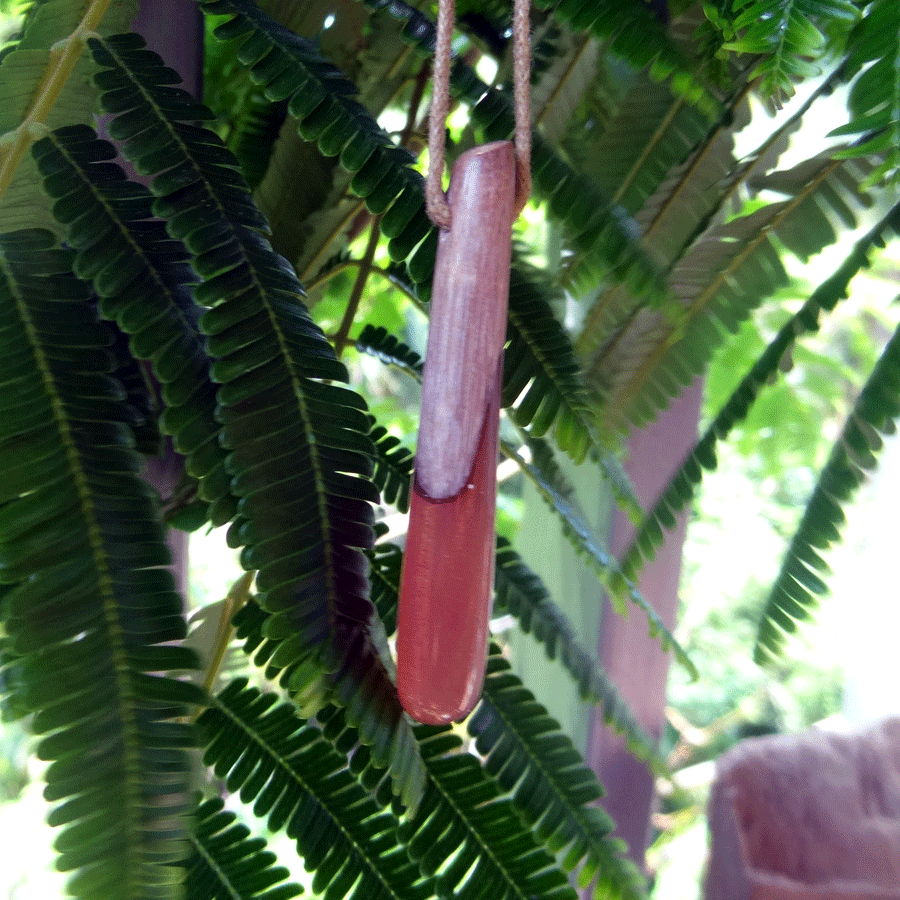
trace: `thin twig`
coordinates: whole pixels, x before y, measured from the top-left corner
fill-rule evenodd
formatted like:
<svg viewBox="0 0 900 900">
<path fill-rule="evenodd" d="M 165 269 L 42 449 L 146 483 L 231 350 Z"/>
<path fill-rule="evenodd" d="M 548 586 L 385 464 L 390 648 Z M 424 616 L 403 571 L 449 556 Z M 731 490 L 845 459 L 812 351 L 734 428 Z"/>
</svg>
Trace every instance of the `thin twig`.
<svg viewBox="0 0 900 900">
<path fill-rule="evenodd" d="M 341 322 L 335 337 L 334 343 L 336 356 L 340 357 L 348 341 L 350 330 L 352 326 L 372 264 L 380 235 L 380 215 L 372 218 L 369 240 L 363 257 L 360 263 L 360 268 L 355 281 Z"/>
</svg>

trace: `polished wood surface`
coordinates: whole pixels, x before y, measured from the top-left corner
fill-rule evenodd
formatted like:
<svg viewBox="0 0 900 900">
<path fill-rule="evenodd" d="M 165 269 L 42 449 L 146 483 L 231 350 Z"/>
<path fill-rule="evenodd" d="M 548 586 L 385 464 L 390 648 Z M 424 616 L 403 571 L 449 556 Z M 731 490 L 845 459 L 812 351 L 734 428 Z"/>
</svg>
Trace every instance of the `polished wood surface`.
<svg viewBox="0 0 900 900">
<path fill-rule="evenodd" d="M 418 721 L 438 724 L 460 719 L 472 709 L 479 697 L 485 669 L 494 563 L 497 444 L 503 346 L 505 339 L 516 166 L 512 143 L 498 141 L 464 153 L 454 167 L 448 196 L 452 226 L 440 235 L 435 272 L 409 530 L 401 582 L 398 628 L 398 686 L 403 707 Z"/>
</svg>

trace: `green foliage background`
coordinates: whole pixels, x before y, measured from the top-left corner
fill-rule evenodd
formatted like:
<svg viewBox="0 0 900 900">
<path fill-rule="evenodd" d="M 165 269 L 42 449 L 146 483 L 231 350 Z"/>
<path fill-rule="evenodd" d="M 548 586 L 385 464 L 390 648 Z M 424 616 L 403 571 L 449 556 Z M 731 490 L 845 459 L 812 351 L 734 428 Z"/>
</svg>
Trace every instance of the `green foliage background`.
<svg viewBox="0 0 900 900">
<path fill-rule="evenodd" d="M 261 833 L 285 834 L 324 897 L 574 897 L 573 883 L 603 897 L 642 897 L 645 887 L 596 802 L 603 790 L 572 744 L 492 645 L 484 696 L 460 728 L 431 729 L 409 722 L 395 694 L 391 644 L 401 552 L 375 514 L 406 507 L 412 464 L 408 407 L 420 368 L 414 321 L 427 313 L 437 233 L 423 212 L 420 163 L 435 10 L 401 2 L 198 0 L 208 25 L 205 105 L 178 88 L 179 77 L 127 30 L 137 7 L 123 0 L 46 0 L 28 5 L 22 30 L 0 57 L 0 656 L 5 715 L 36 734 L 59 867 L 75 897 L 291 897 L 300 891 Z M 694 5 L 540 0 L 533 9 L 534 204 L 513 263 L 503 391 L 505 455 L 534 486 L 621 612 L 631 605 L 690 671 L 691 660 L 634 585 L 638 572 L 715 463 L 719 442 L 765 425 L 783 444 L 782 465 L 812 464 L 808 499 L 772 588 L 753 616 L 758 662 L 782 658 L 786 639 L 826 590 L 824 554 L 900 409 L 900 337 L 869 341 L 866 328 L 853 328 L 845 402 L 835 442 L 811 462 L 806 448 L 825 396 L 815 381 L 835 382 L 835 360 L 808 343 L 897 231 L 895 193 L 900 167 L 900 11 L 892 0 L 813 0 L 774 6 L 766 0 L 722 0 Z M 498 544 L 497 606 L 563 661 L 581 694 L 656 772 L 665 762 L 539 581 L 502 537 Z M 511 133 L 507 3 L 461 4 L 452 86 L 456 101 L 450 153 Z M 641 511 L 619 464 L 623 437 L 658 413 L 713 361 L 709 428 L 652 510 Z M 167 530 L 222 526 L 245 571 L 225 600 L 203 610 L 211 638 L 189 640 L 185 606 L 168 571 Z M 595 470 L 640 527 L 633 547 L 617 562 L 589 526 L 558 463 L 560 453 Z M 785 162 L 789 139 L 835 90 L 847 88 L 847 110 L 827 147 Z M 791 283 L 787 259 L 808 260 L 831 246 L 835 266 L 807 289 Z M 791 356 L 814 404 L 772 391 Z M 141 473 L 161 453 L 178 475 L 170 486 L 152 490 Z M 223 809 L 219 796 L 238 796 L 257 820 L 252 832 Z M 338 356 L 348 342 L 369 359 L 348 369 Z M 752 149 L 738 151 L 735 137 L 754 124 Z M 546 221 L 556 253 L 540 245 Z"/>
</svg>

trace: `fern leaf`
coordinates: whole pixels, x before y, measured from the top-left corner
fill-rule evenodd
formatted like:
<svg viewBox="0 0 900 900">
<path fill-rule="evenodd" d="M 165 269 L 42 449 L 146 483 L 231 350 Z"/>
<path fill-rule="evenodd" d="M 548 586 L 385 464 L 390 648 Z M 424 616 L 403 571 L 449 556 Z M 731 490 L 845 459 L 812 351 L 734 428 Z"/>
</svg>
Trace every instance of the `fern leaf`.
<svg viewBox="0 0 900 900">
<path fill-rule="evenodd" d="M 661 134 L 670 136 L 653 140 L 659 146 L 645 159 L 640 155 L 627 176 L 622 175 L 624 185 L 632 183 L 642 205 L 634 218 L 648 247 L 661 266 L 671 269 L 709 228 L 729 216 L 728 207 L 751 179 L 761 179 L 771 170 L 816 99 L 831 93 L 842 78 L 839 67 L 815 89 L 797 111 L 769 134 L 755 151 L 738 162 L 734 155 L 734 133 L 748 117 L 747 92 L 744 75 L 734 77 L 734 96 L 727 101 L 721 117 L 705 133 L 699 128 L 675 127 L 679 115 L 670 124 L 657 126 L 652 101 L 635 100 L 637 123 L 643 122 L 642 109 L 649 102 L 650 122 Z M 630 343 L 626 327 L 650 318 L 646 299 L 620 284 L 609 284 L 598 296 L 587 315 L 576 345 L 580 358 L 600 360 L 609 348 L 621 357 Z M 673 140 L 676 148 L 693 147 L 690 156 L 670 169 L 659 182 L 656 158 L 676 158 L 670 146 Z M 567 262 L 567 278 L 579 280 L 582 267 L 591 275 L 591 259 L 582 260 L 575 256 Z M 662 311 L 677 324 L 681 311 L 675 302 Z M 604 377 L 596 364 L 591 370 L 593 381 Z M 655 186 L 653 193 L 645 197 L 645 191 Z"/>
<path fill-rule="evenodd" d="M 250 830 L 243 824 L 238 822 L 235 813 L 224 809 L 224 802 L 220 797 L 204 801 L 197 807 L 191 839 L 192 853 L 183 863 L 185 870 L 184 892 L 186 900 L 288 900 L 303 893 L 302 886 L 285 881 L 290 875 L 285 868 L 275 865 L 276 857 L 266 846 L 265 839 L 250 837 Z"/>
<path fill-rule="evenodd" d="M 896 206 L 871 231 L 857 242 L 852 251 L 834 273 L 813 292 L 798 312 L 789 318 L 722 407 L 645 517 L 621 561 L 621 568 L 624 576 L 634 579 L 643 564 L 653 559 L 663 539 L 664 530 L 673 527 L 677 516 L 692 501 L 705 471 L 716 467 L 716 448 L 747 415 L 759 395 L 777 374 L 784 359 L 798 339 L 819 330 L 822 312 L 830 312 L 847 293 L 850 282 L 869 262 L 868 257 L 873 247 L 880 246 L 888 232 L 900 233 L 900 206 Z"/>
<path fill-rule="evenodd" d="M 388 635 L 392 635 L 396 632 L 398 599 L 402 561 L 402 551 L 398 546 L 388 543 L 377 543 L 372 553 L 372 597 Z"/>
<path fill-rule="evenodd" d="M 177 78 L 134 34 L 89 42 L 97 62 L 106 69 L 96 77 L 105 89 L 100 102 L 111 115 L 110 133 L 123 141 L 123 153 L 146 172 L 164 170 L 153 180 L 156 213 L 167 219 L 169 231 L 190 249 L 203 283 L 195 290 L 198 301 L 211 307 L 201 320 L 219 389 L 219 415 L 233 494 L 240 497 L 242 525 L 233 532 L 245 546 L 241 558 L 246 569 L 256 569 L 261 602 L 273 615 L 269 628 L 280 641 L 279 666 L 296 663 L 291 688 L 311 703 L 318 702 L 311 692 L 329 686 L 318 701 L 345 704 L 366 741 L 376 744 L 376 757 L 388 764 L 406 801 L 413 803 L 421 775 L 411 733 L 370 626 L 374 611 L 368 596 L 366 548 L 371 545 L 372 503 L 379 499 L 369 476 L 372 452 L 365 400 L 341 384 L 348 375 L 299 299 L 303 290 L 286 261 L 273 252 L 262 233 L 266 223 L 252 202 L 234 159 L 216 136 L 189 123 L 212 115 L 170 84 Z M 270 435 L 267 423 L 278 419 L 280 430 Z M 234 509 L 222 511 L 220 521 L 233 517 Z"/>
<path fill-rule="evenodd" d="M 385 328 L 378 326 L 365 325 L 356 342 L 357 349 L 375 357 L 385 364 L 397 368 L 416 380 L 421 380 L 424 363 L 421 356 L 388 332 Z"/>
<path fill-rule="evenodd" d="M 375 468 L 372 479 L 379 491 L 382 502 L 396 505 L 400 512 L 408 512 L 410 491 L 413 469 L 413 454 L 401 443 L 400 439 L 390 434 L 381 426 L 376 424 L 373 417 L 370 436 L 375 448 L 376 457 Z"/>
<path fill-rule="evenodd" d="M 550 446 L 532 439 L 529 443 L 533 461 L 527 462 L 509 443 L 501 442 L 502 451 L 517 463 L 524 475 L 533 482 L 547 505 L 559 518 L 564 534 L 577 552 L 587 561 L 613 600 L 627 598 L 641 609 L 647 617 L 650 634 L 659 638 L 664 650 L 672 650 L 679 661 L 691 673 L 695 672 L 693 664 L 686 653 L 662 621 L 654 608 L 640 593 L 636 586 L 624 578 L 614 558 L 599 542 L 596 535 L 579 507 L 572 488 L 557 465 Z M 616 611 L 623 616 L 627 614 L 627 605 L 618 602 Z"/>
<path fill-rule="evenodd" d="M 864 15 L 849 35 L 847 70 L 848 76 L 858 75 L 849 95 L 848 104 L 852 118 L 848 124 L 833 131 L 834 135 L 861 135 L 859 142 L 846 151 L 846 155 L 880 154 L 882 161 L 869 176 L 869 184 L 884 179 L 895 184 L 900 176 L 900 8 L 889 0 L 875 0 L 867 5 Z"/>
<path fill-rule="evenodd" d="M 504 356 L 502 403 L 504 407 L 514 407 L 511 413 L 514 420 L 538 438 L 552 429 L 557 445 L 577 462 L 582 462 L 590 451 L 601 444 L 595 432 L 593 412 L 589 409 L 587 395 L 569 338 L 552 312 L 553 295 L 547 281 L 541 279 L 536 271 L 518 261 L 510 274 L 508 335 L 509 343 Z"/>
<path fill-rule="evenodd" d="M 188 704 L 204 700 L 201 692 L 162 673 L 196 667 L 196 657 L 179 643 L 186 635 L 181 602 L 166 564 L 170 561 L 149 489 L 137 475 L 140 464 L 127 423 L 122 421 L 124 391 L 108 374 L 115 362 L 107 351 L 112 339 L 95 317 L 88 285 L 72 276 L 73 253 L 55 248 L 50 232 L 24 231 L 0 239 L 0 290 L 4 319 L 4 349 L 0 356 L 3 413 L 0 440 L 0 580 L 13 586 L 3 597 L 4 618 L 14 653 L 21 658 L 22 695 L 35 713 L 32 728 L 41 737 L 37 755 L 48 762 L 45 795 L 55 805 L 49 823 L 63 828 L 56 842 L 59 869 L 74 872 L 68 888 L 76 896 L 93 899 L 177 897 L 176 862 L 183 856 L 190 766 L 183 748 L 190 745 L 189 729 L 178 721 Z"/>
<path fill-rule="evenodd" d="M 44 227 L 59 232 L 41 185 L 41 181 L 28 150 L 42 128 L 53 128 L 78 122 L 92 123 L 95 94 L 90 85 L 91 61 L 83 55 L 84 34 L 94 32 L 109 33 L 126 29 L 137 13 L 137 0 L 113 4 L 87 0 L 46 0 L 26 21 L 26 28 L 16 48 L 4 55 L 0 64 L 0 234 L 22 228 Z"/>
<path fill-rule="evenodd" d="M 313 889 L 317 895 L 372 900 L 425 900 L 432 895 L 429 879 L 422 878 L 398 839 L 395 817 L 383 811 L 350 771 L 347 756 L 337 751 L 318 725 L 300 720 L 291 705 L 279 703 L 276 695 L 262 693 L 239 679 L 231 682 L 199 717 L 197 727 L 205 750 L 204 759 L 232 793 L 237 793 L 273 831 L 283 830 L 296 842 L 307 869 L 314 872 Z"/>
<path fill-rule="evenodd" d="M 238 160 L 242 171 L 250 187 L 254 190 L 263 179 L 273 154 L 273 149 L 286 116 L 286 103 L 274 103 L 268 100 L 259 86 L 253 84 L 244 66 L 237 60 L 234 45 L 211 40 L 205 45 L 204 100 L 218 115 L 217 131 Z"/>
<path fill-rule="evenodd" d="M 829 25 L 832 32 L 837 25 L 846 30 L 858 19 L 858 12 L 851 0 L 780 0 L 774 3 L 769 0 L 739 0 L 733 7 L 734 18 L 724 49 L 761 56 L 752 77 L 761 79 L 761 87 L 768 96 L 793 95 L 792 81 L 816 75 L 820 71 L 814 61 L 822 58 L 829 48 L 824 34 L 817 26 Z"/>
<path fill-rule="evenodd" d="M 273 101 L 286 100 L 304 140 L 316 142 L 323 155 L 340 157 L 341 165 L 354 175 L 350 185 L 352 191 L 364 200 L 372 214 L 384 214 L 380 224 L 382 233 L 390 238 L 388 249 L 392 259 L 404 259 L 434 229 L 425 215 L 422 200 L 423 178 L 412 166 L 412 155 L 395 145 L 362 104 L 353 98 L 356 88 L 318 52 L 314 44 L 279 25 L 246 0 L 204 0 L 201 4 L 209 14 L 231 14 L 233 18 L 216 29 L 216 35 L 224 40 L 242 39 L 237 57 L 250 68 L 251 77 L 263 86 L 267 97 Z"/>
<path fill-rule="evenodd" d="M 598 81 L 598 69 L 600 62 L 600 46 L 598 41 L 590 35 L 574 35 L 567 29 L 557 28 L 552 42 L 553 54 L 545 58 L 543 66 L 539 64 L 539 45 L 535 46 L 530 97 L 533 124 L 549 142 L 558 144 L 587 91 Z"/>
<path fill-rule="evenodd" d="M 543 645 L 549 659 L 558 657 L 577 685 L 581 699 L 598 705 L 604 722 L 624 737 L 630 751 L 656 771 L 663 771 L 663 763 L 654 744 L 637 724 L 630 709 L 587 650 L 576 637 L 570 621 L 554 602 L 539 577 L 527 566 L 505 538 L 498 537 L 495 576 L 496 593 L 494 610 L 496 615 L 508 613 L 513 615 L 524 632 L 530 634 Z"/>
<path fill-rule="evenodd" d="M 591 362 L 592 379 L 603 393 L 606 423 L 615 428 L 645 424 L 704 369 L 722 334 L 734 330 L 765 298 L 788 281 L 776 240 L 804 260 L 835 241 L 837 222 L 855 221 L 856 213 L 871 204 L 871 195 L 859 186 L 872 167 L 861 160 L 844 161 L 814 157 L 788 171 L 778 172 L 758 181 L 758 186 L 786 194 L 788 199 L 763 206 L 755 211 L 712 228 L 690 247 L 671 271 L 670 284 L 685 311 L 675 318 L 650 309 L 638 311 Z"/>
<path fill-rule="evenodd" d="M 420 726 L 416 731 L 430 778 L 416 818 L 401 825 L 401 837 L 425 874 L 435 878 L 438 896 L 464 900 L 488 896 L 500 900 L 525 900 L 536 896 L 546 900 L 575 900 L 576 894 L 564 875 L 521 819 L 516 807 L 496 781 L 487 774 L 473 755 L 461 751 L 463 740 L 449 729 Z"/>
<path fill-rule="evenodd" d="M 624 857 L 625 842 L 609 837 L 616 825 L 596 802 L 604 792 L 594 773 L 586 766 L 571 740 L 514 673 L 497 646 L 493 645 L 489 656 L 482 700 L 469 721 L 468 728 L 478 750 L 485 758 L 485 767 L 514 798 L 518 808 L 569 874 L 575 873 L 578 886 L 585 889 L 594 879 L 602 896 L 634 900 L 646 897 L 645 880 L 635 865 Z"/>
<path fill-rule="evenodd" d="M 697 81 L 694 68 L 670 37 L 666 22 L 662 21 L 647 4 L 623 4 L 613 0 L 585 3 L 580 0 L 563 0 L 559 3 L 548 0 L 538 0 L 537 7 L 550 10 L 553 16 L 565 22 L 576 32 L 588 30 L 609 44 L 610 51 L 640 70 L 647 69 L 653 78 L 658 80 L 669 79 L 673 90 L 700 105 L 708 106 L 712 103 L 704 86 Z"/>
<path fill-rule="evenodd" d="M 130 335 L 129 345 L 135 358 L 151 361 L 166 409 L 162 414 L 162 427 L 173 436 L 175 449 L 186 456 L 190 473 L 203 479 L 200 491 L 204 501 L 224 503 L 230 496 L 230 478 L 225 469 L 225 451 L 218 443 L 221 427 L 215 418 L 216 389 L 211 379 L 204 341 L 198 327 L 199 312 L 189 292 L 197 278 L 188 265 L 189 254 L 182 244 L 169 238 L 161 222 L 152 220 L 152 194 L 141 185 L 128 181 L 119 166 L 108 162 L 117 155 L 114 146 L 97 138 L 91 127 L 77 125 L 54 131 L 32 148 L 47 191 L 54 200 L 54 216 L 66 226 L 66 241 L 77 250 L 75 266 L 80 277 L 91 279 L 100 298 L 99 311 Z"/>
<path fill-rule="evenodd" d="M 349 190 L 353 175 L 340 165 L 338 157 L 323 155 L 316 142 L 303 141 L 293 121 L 283 128 L 274 149 L 271 165 L 255 196 L 271 224 L 273 247 L 288 258 L 307 287 L 324 277 L 328 261 L 345 252 L 364 214 L 364 203 Z M 352 80 L 359 91 L 356 98 L 376 120 L 406 87 L 414 70 L 422 65 L 401 38 L 399 24 L 388 17 L 364 17 L 352 3 L 336 18 L 334 26 L 315 37 L 317 48 Z M 299 35 L 313 36 L 322 22 L 314 6 L 293 3 L 269 5 L 266 10 Z M 297 171 L 308 172 L 308 177 L 299 180 L 292 175 Z"/>
<path fill-rule="evenodd" d="M 162 456 L 164 452 L 162 436 L 158 422 L 158 404 L 156 392 L 148 375 L 139 361 L 134 358 L 129 349 L 127 336 L 117 327 L 112 327 L 114 341 L 111 350 L 116 360 L 114 376 L 122 385 L 126 392 L 126 402 L 130 415 L 131 427 L 135 437 L 135 449 L 144 456 L 157 457 Z"/>
<path fill-rule="evenodd" d="M 891 338 L 859 395 L 839 437 L 835 443 L 784 558 L 780 572 L 765 603 L 757 636 L 755 659 L 760 663 L 779 656 L 782 651 L 787 635 L 795 630 L 797 622 L 809 618 L 817 602 L 816 597 L 826 592 L 827 586 L 818 573 L 827 573 L 827 566 L 820 553 L 839 537 L 844 518 L 843 508 L 876 464 L 876 455 L 882 445 L 881 435 L 893 432 L 900 412 L 900 395 L 897 390 L 900 379 L 900 328 Z"/>
</svg>

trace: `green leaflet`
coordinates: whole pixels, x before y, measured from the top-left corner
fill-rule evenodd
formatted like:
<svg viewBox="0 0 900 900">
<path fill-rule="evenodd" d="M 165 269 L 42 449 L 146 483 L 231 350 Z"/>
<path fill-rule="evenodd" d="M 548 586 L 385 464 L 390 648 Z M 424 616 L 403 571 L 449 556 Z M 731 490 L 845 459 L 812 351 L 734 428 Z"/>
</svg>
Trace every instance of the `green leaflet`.
<svg viewBox="0 0 900 900">
<path fill-rule="evenodd" d="M 860 270 L 868 266 L 869 253 L 891 232 L 900 232 L 900 206 L 896 206 L 871 231 L 857 242 L 853 250 L 835 272 L 813 292 L 798 312 L 787 321 L 720 410 L 642 522 L 621 562 L 622 573 L 629 578 L 635 578 L 643 564 L 653 559 L 663 539 L 664 530 L 674 526 L 676 516 L 692 501 L 705 471 L 716 467 L 716 444 L 727 438 L 732 429 L 746 417 L 758 396 L 777 374 L 783 359 L 797 340 L 804 335 L 815 333 L 821 325 L 821 311 L 830 312 L 847 293 L 850 283 Z"/>
<path fill-rule="evenodd" d="M 297 119 L 300 134 L 306 141 L 314 141 L 325 156 L 339 156 L 341 165 L 354 176 L 350 185 L 352 192 L 364 199 L 372 214 L 384 214 L 380 225 L 382 233 L 390 238 L 389 251 L 393 259 L 404 259 L 429 235 L 432 243 L 436 238 L 433 227 L 425 215 L 422 200 L 423 178 L 410 166 L 414 159 L 408 152 L 396 146 L 362 105 L 352 97 L 357 89 L 329 62 L 322 57 L 312 42 L 297 36 L 261 12 L 255 5 L 244 0 L 205 0 L 201 4 L 206 12 L 220 15 L 231 14 L 234 18 L 217 28 L 216 35 L 223 40 L 241 40 L 237 58 L 248 67 L 252 78 L 263 87 L 267 98 L 272 101 L 287 101 L 289 113 Z M 419 281 L 430 279 L 429 270 Z"/>
<path fill-rule="evenodd" d="M 394 436 L 390 434 L 372 418 L 370 436 L 375 448 L 376 461 L 372 479 L 379 491 L 383 503 L 395 504 L 400 512 L 408 511 L 413 467 L 413 454 Z"/>
<path fill-rule="evenodd" d="M 449 729 L 419 726 L 416 732 L 429 775 L 429 781 L 416 817 L 401 826 L 400 837 L 425 874 L 434 877 L 438 896 L 458 900 L 473 900 L 480 897 L 514 900 L 539 897 L 543 900 L 575 900 L 576 893 L 522 820 L 515 806 L 503 790 L 485 771 L 473 755 L 461 752 L 462 740 Z"/>
<path fill-rule="evenodd" d="M 324 736 L 322 728 L 298 718 L 295 710 L 272 694 L 263 694 L 240 679 L 230 682 L 196 722 L 205 749 L 204 758 L 232 793 L 237 793 L 273 831 L 283 830 L 294 840 L 308 870 L 314 872 L 313 889 L 319 896 L 365 900 L 425 900 L 432 895 L 430 880 L 422 878 L 398 838 L 395 817 L 383 811 L 349 770 L 347 758 Z"/>
<path fill-rule="evenodd" d="M 681 298 L 683 313 L 673 319 L 651 310 L 642 310 L 615 331 L 592 356 L 590 381 L 603 396 L 606 423 L 619 429 L 648 422 L 703 370 L 723 333 L 734 330 L 765 298 L 788 281 L 779 253 L 781 244 L 803 260 L 837 240 L 838 223 L 855 223 L 857 214 L 872 203 L 871 195 L 859 186 L 872 167 L 864 160 L 838 160 L 815 157 L 787 171 L 776 172 L 758 181 L 757 190 L 770 189 L 790 198 L 766 205 L 708 230 L 692 244 L 671 269 L 669 280 L 673 293 Z"/>
<path fill-rule="evenodd" d="M 851 122 L 831 133 L 837 135 L 861 135 L 860 140 L 844 153 L 849 156 L 874 154 L 880 158 L 880 163 L 867 179 L 871 185 L 883 179 L 895 184 L 900 176 L 900 8 L 889 0 L 876 0 L 867 6 L 866 15 L 855 25 L 848 38 L 848 77 L 858 76 L 851 89 L 848 103 L 851 116 Z"/>
<path fill-rule="evenodd" d="M 777 96 L 782 92 L 788 96 L 793 93 L 793 81 L 818 74 L 816 62 L 822 59 L 829 50 L 840 43 L 840 36 L 858 19 L 859 12 L 850 0 L 792 0 L 774 5 L 766 0 L 739 0 L 733 7 L 734 20 L 728 24 L 720 19 L 719 24 L 725 26 L 725 49 L 761 57 L 754 70 L 752 77 L 761 79 L 764 92 Z M 831 46 L 817 26 L 824 23 L 831 25 Z"/>
<path fill-rule="evenodd" d="M 577 883 L 582 889 L 597 879 L 597 888 L 606 896 L 639 900 L 646 896 L 644 878 L 636 867 L 622 855 L 627 848 L 623 841 L 608 837 L 616 825 L 596 802 L 604 792 L 593 771 L 588 768 L 570 739 L 514 673 L 497 645 L 491 646 L 482 700 L 469 721 L 468 728 L 478 750 L 485 758 L 485 767 L 514 798 L 517 805 L 569 873 L 577 873 Z"/>
<path fill-rule="evenodd" d="M 95 93 L 90 89 L 91 61 L 82 57 L 81 35 L 77 32 L 87 11 L 94 5 L 90 0 L 44 0 L 25 20 L 25 31 L 16 47 L 4 55 L 0 64 L 0 139 L 0 168 L 4 169 L 0 183 L 0 234 L 22 228 L 44 227 L 56 231 L 58 227 L 41 188 L 40 177 L 27 150 L 34 138 L 34 131 L 21 128 L 28 112 L 38 106 L 43 114 L 31 120 L 36 124 L 50 128 L 82 122 L 91 122 L 94 111 Z M 137 14 L 137 0 L 110 4 L 99 21 L 93 15 L 87 27 L 103 34 L 126 29 Z M 57 78 L 48 78 L 55 68 Z M 61 55 L 64 63 L 57 69 Z"/>
<path fill-rule="evenodd" d="M 502 440 L 501 448 L 506 455 L 517 463 L 523 474 L 533 482 L 546 504 L 559 518 L 564 534 L 578 554 L 582 556 L 594 571 L 614 602 L 618 613 L 625 616 L 627 607 L 622 601 L 627 598 L 646 614 L 650 635 L 659 638 L 664 650 L 672 650 L 679 661 L 689 672 L 694 673 L 695 669 L 689 657 L 660 618 L 653 606 L 643 597 L 634 583 L 624 577 L 616 561 L 605 547 L 600 544 L 595 533 L 578 504 L 573 490 L 554 459 L 552 448 L 540 439 L 529 439 L 528 443 L 532 456 L 531 462 L 527 462 L 518 451 Z"/>
<path fill-rule="evenodd" d="M 216 415 L 222 427 L 220 443 L 228 452 L 225 469 L 238 504 L 214 503 L 210 514 L 215 525 L 240 517 L 228 534 L 243 544 L 242 564 L 256 570 L 261 602 L 271 612 L 270 632 L 281 640 L 276 665 L 294 667 L 291 688 L 310 705 L 341 702 L 366 741 L 375 745 L 377 758 L 390 766 L 400 793 L 413 806 L 422 776 L 412 737 L 370 624 L 375 611 L 369 600 L 365 549 L 371 544 L 372 506 L 379 494 L 369 479 L 372 451 L 365 401 L 343 385 L 348 375 L 301 302 L 302 288 L 289 265 L 267 244 L 265 220 L 254 205 L 233 157 L 214 134 L 193 124 L 213 115 L 172 84 L 178 79 L 134 34 L 89 42 L 100 71 L 101 105 L 112 117 L 108 128 L 138 169 L 153 174 L 154 212 L 166 219 L 168 231 L 189 249 L 201 280 L 194 295 L 208 309 L 200 321 L 212 362 L 211 378 L 219 384 Z"/>
<path fill-rule="evenodd" d="M 882 446 L 881 435 L 893 432 L 900 410 L 900 328 L 891 338 L 859 395 L 813 491 L 799 526 L 792 539 L 775 582 L 766 601 L 760 622 L 755 650 L 756 661 L 761 663 L 780 655 L 787 635 L 795 630 L 797 622 L 808 618 L 817 602 L 816 598 L 828 589 L 819 574 L 828 571 L 820 553 L 840 538 L 840 530 L 845 518 L 842 510 L 876 464 L 876 455 Z"/>
<path fill-rule="evenodd" d="M 267 849 L 264 838 L 250 836 L 250 830 L 243 824 L 238 822 L 235 813 L 224 809 L 224 801 L 220 798 L 213 798 L 200 803 L 194 814 L 194 826 L 191 836 L 192 853 L 182 862 L 185 869 L 184 893 L 186 900 L 209 900 L 213 898 L 228 898 L 232 900 L 288 900 L 303 893 L 302 886 L 285 881 L 290 876 L 286 868 L 275 865 L 276 855 Z"/>
<path fill-rule="evenodd" d="M 495 576 L 495 614 L 511 613 L 516 618 L 520 627 L 543 645 L 549 659 L 558 658 L 576 683 L 582 699 L 598 705 L 605 723 L 623 736 L 631 752 L 658 772 L 664 771 L 664 765 L 653 742 L 640 728 L 627 704 L 587 650 L 576 637 L 571 623 L 559 607 L 554 603 L 542 581 L 524 562 L 505 538 L 498 537 Z"/>
<path fill-rule="evenodd" d="M 416 380 L 421 380 L 424 363 L 421 356 L 388 332 L 385 328 L 373 326 L 366 324 L 361 332 L 356 342 L 357 349 L 375 357 L 385 364 L 399 369 Z"/>
<path fill-rule="evenodd" d="M 101 315 L 116 322 L 129 337 L 129 347 L 136 360 L 150 360 L 161 386 L 159 394 L 166 407 L 161 419 L 163 428 L 173 436 L 175 449 L 187 457 L 187 468 L 201 480 L 200 492 L 205 502 L 236 506 L 236 500 L 230 496 L 230 479 L 225 470 L 225 451 L 219 444 L 220 424 L 215 420 L 216 388 L 210 377 L 210 364 L 198 326 L 199 312 L 190 293 L 197 278 L 188 265 L 189 255 L 183 244 L 168 237 L 162 223 L 152 219 L 152 194 L 141 185 L 127 180 L 119 167 L 109 161 L 115 157 L 115 147 L 98 139 L 91 127 L 74 125 L 52 133 L 34 145 L 33 152 L 48 194 L 54 199 L 53 213 L 66 227 L 66 241 L 77 250 L 74 267 L 81 277 L 91 279 L 99 296 Z"/>
<path fill-rule="evenodd" d="M 189 728 L 179 722 L 189 703 L 204 702 L 202 692 L 163 673 L 195 667 L 196 657 L 179 644 L 186 631 L 179 598 L 167 565 L 169 557 L 150 490 L 137 476 L 140 465 L 126 421 L 123 389 L 109 374 L 116 362 L 108 351 L 112 339 L 96 318 L 88 285 L 72 276 L 73 252 L 56 248 L 49 232 L 23 231 L 0 238 L 0 286 L 4 348 L 0 356 L 0 486 L 0 580 L 11 586 L 3 598 L 3 617 L 16 661 L 17 701 L 35 713 L 32 728 L 41 738 L 37 754 L 47 762 L 45 797 L 54 804 L 49 824 L 63 826 L 56 842 L 59 868 L 74 873 L 68 888 L 76 896 L 96 899 L 177 897 L 176 863 L 184 853 L 190 765 L 183 748 L 190 744 Z"/>
</svg>

